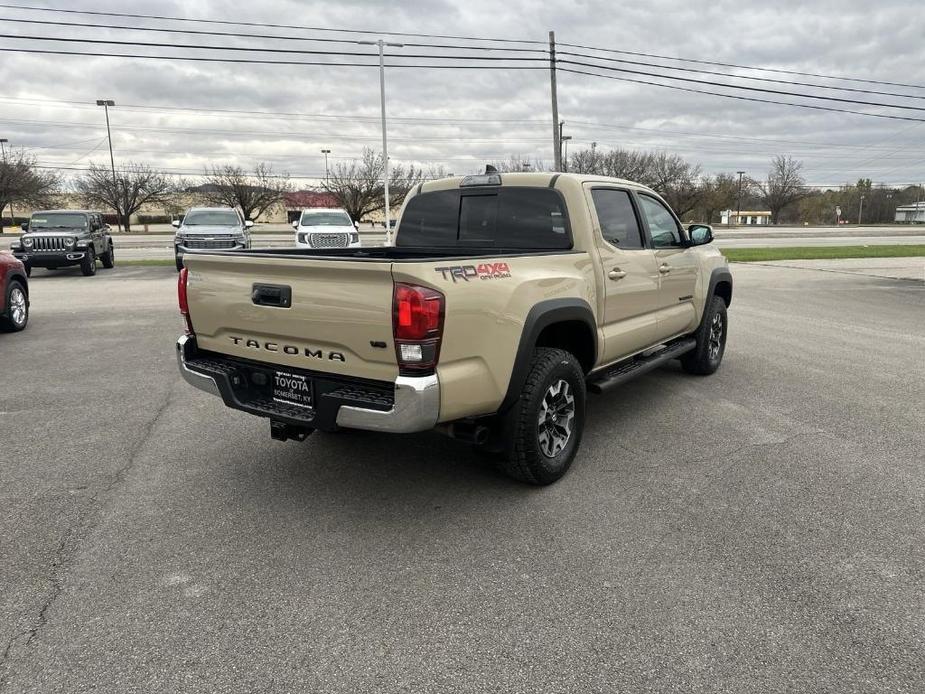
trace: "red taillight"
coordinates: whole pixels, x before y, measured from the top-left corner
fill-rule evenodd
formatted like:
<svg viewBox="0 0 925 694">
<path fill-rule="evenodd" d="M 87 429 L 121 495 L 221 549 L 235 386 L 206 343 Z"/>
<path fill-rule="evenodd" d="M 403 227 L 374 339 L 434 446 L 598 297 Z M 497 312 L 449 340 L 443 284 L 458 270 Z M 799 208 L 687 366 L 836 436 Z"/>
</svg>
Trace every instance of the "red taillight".
<svg viewBox="0 0 925 694">
<path fill-rule="evenodd" d="M 180 313 L 184 317 L 186 329 L 186 333 L 192 335 L 193 330 L 189 314 L 189 310 L 187 290 L 188 276 L 188 271 L 185 267 L 180 270 L 178 278 L 178 301 Z"/>
<path fill-rule="evenodd" d="M 439 355 L 445 309 L 445 298 L 443 294 L 430 288 L 407 284 L 395 283 L 393 295 L 393 332 L 396 353 L 401 373 L 410 372 L 417 374 L 423 371 L 431 371 L 435 368 Z"/>
</svg>

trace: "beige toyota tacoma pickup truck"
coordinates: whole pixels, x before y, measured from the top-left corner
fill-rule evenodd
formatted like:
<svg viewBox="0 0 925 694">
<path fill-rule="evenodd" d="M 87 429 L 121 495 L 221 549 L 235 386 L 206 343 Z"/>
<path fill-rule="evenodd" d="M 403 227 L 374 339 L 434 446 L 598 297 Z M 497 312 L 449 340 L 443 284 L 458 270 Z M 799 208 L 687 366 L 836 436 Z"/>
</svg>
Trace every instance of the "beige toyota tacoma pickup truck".
<svg viewBox="0 0 925 694">
<path fill-rule="evenodd" d="M 176 345 L 180 372 L 189 383 L 219 397 L 230 407 L 269 419 L 273 438 L 302 440 L 315 430 L 364 429 L 401 434 L 436 429 L 489 450 L 507 474 L 531 484 L 548 484 L 562 477 L 577 455 L 584 427 L 586 392 L 600 393 L 674 358 L 691 374 L 710 374 L 719 367 L 725 348 L 732 279 L 724 257 L 711 245 L 712 231 L 706 224 L 684 228 L 666 203 L 653 191 L 628 181 L 583 175 L 539 173 L 491 174 L 424 182 L 409 195 L 401 215 L 394 247 L 343 249 L 264 249 L 188 252 L 179 280 L 179 304 L 187 329 Z"/>
</svg>

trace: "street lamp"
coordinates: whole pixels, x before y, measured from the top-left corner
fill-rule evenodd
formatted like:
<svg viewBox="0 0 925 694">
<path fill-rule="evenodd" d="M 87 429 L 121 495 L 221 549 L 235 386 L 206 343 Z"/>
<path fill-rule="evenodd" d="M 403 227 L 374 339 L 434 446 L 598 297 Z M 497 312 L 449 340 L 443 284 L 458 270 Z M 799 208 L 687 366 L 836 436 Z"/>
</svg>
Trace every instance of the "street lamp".
<svg viewBox="0 0 925 694">
<path fill-rule="evenodd" d="M 6 156 L 4 144 L 10 141 L 6 138 L 0 138 L 0 154 L 5 162 Z M 9 204 L 10 208 L 11 222 L 11 226 L 15 225 L 14 224 L 14 215 L 12 199 Z M 2 209 L 0 209 L 0 217 L 2 217 Z M 2 229 L 2 224 L 0 224 L 0 229 Z"/>
<path fill-rule="evenodd" d="M 328 156 L 332 151 L 329 149 L 321 149 L 321 153 L 324 155 L 325 163 L 325 183 L 327 186 L 329 177 L 328 168 Z"/>
<path fill-rule="evenodd" d="M 862 220 L 863 206 L 865 198 L 864 194 L 860 194 L 859 210 L 858 221 L 858 225 L 862 225 Z"/>
<path fill-rule="evenodd" d="M 387 143 L 386 105 L 385 94 L 384 49 L 386 46 L 393 47 L 403 47 L 405 44 L 393 43 L 387 43 L 380 39 L 376 41 L 357 41 L 357 45 L 377 45 L 379 50 L 380 84 L 381 112 L 384 172 L 384 201 L 385 207 L 384 211 L 386 231 L 386 245 L 392 245 L 392 236 L 390 216 L 389 187 L 390 170 Z"/>
<path fill-rule="evenodd" d="M 744 171 L 737 171 L 738 177 L 738 182 L 736 202 L 737 208 L 736 221 L 736 225 L 739 225 L 741 222 L 741 195 L 743 175 L 747 172 Z"/>
<path fill-rule="evenodd" d="M 104 107 L 107 131 L 107 136 L 111 161 L 111 167 L 113 183 L 113 192 L 115 196 L 117 193 L 117 181 L 114 163 L 113 148 L 112 148 L 110 124 L 108 113 L 108 108 L 111 106 L 116 106 L 114 100 L 98 99 L 96 101 L 96 105 Z M 118 227 L 121 232 L 121 218 L 118 221 Z M 121 212 L 117 209 L 117 215 Z"/>
</svg>

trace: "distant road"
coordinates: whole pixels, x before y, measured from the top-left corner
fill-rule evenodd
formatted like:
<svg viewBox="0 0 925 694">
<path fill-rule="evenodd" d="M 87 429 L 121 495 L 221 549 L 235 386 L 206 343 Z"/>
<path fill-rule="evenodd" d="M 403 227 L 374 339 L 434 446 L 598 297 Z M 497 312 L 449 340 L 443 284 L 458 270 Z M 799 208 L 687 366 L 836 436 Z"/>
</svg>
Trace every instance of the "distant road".
<svg viewBox="0 0 925 694">
<path fill-rule="evenodd" d="M 925 245 L 925 227 L 917 226 L 904 227 L 890 226 L 881 227 L 871 226 L 842 228 L 836 227 L 787 227 L 781 226 L 756 229 L 715 229 L 716 245 L 723 248 L 746 248 L 812 246 L 899 245 Z M 172 238 L 171 234 L 151 233 L 114 233 L 117 256 L 124 259 L 172 258 Z M 287 247 L 294 244 L 293 233 L 285 231 L 285 225 L 265 225 L 253 238 L 254 245 L 264 247 Z M 361 228 L 361 239 L 364 245 L 376 246 L 384 244 L 385 236 L 381 229 L 373 231 Z M 0 250 L 9 249 L 13 236 L 4 236 L 0 241 Z"/>
</svg>

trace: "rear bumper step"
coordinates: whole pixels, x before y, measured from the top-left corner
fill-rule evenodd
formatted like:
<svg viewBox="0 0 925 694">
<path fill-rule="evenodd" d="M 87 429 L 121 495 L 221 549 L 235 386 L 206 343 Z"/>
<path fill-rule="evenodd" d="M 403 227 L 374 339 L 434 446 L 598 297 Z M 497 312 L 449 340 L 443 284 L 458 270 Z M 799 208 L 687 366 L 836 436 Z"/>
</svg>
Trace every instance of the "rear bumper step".
<svg viewBox="0 0 925 694">
<path fill-rule="evenodd" d="M 273 398 L 249 388 L 247 375 L 263 370 L 272 372 L 274 365 L 228 358 L 223 355 L 199 351 L 194 336 L 184 335 L 177 342 L 178 368 L 184 379 L 194 387 L 221 398 L 226 406 L 270 419 L 277 427 L 277 433 L 283 434 L 282 424 L 290 428 L 285 431 L 305 429 L 335 430 L 340 427 L 372 430 L 393 433 L 409 433 L 429 430 L 435 426 L 439 415 L 440 392 L 437 376 L 399 377 L 392 383 L 367 382 L 357 379 L 347 379 L 323 373 L 303 372 L 312 381 L 314 390 L 312 408 L 274 402 Z"/>
<path fill-rule="evenodd" d="M 629 380 L 654 369 L 666 362 L 681 356 L 696 347 L 696 340 L 692 338 L 684 338 L 667 345 L 662 349 L 646 357 L 637 357 L 620 363 L 592 377 L 587 386 L 590 392 L 598 394 L 606 391 Z"/>
</svg>

